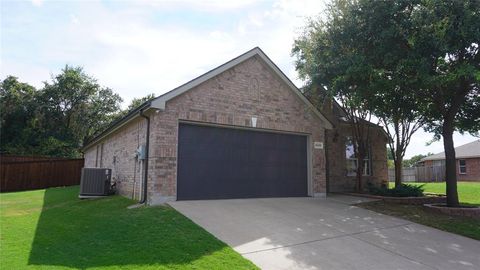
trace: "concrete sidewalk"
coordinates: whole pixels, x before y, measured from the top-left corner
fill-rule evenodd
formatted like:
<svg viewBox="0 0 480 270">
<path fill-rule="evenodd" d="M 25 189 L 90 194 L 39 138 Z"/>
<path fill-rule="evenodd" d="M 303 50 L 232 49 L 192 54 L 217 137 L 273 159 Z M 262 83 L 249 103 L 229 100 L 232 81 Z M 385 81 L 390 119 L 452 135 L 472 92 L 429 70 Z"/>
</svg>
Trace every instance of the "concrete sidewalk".
<svg viewBox="0 0 480 270">
<path fill-rule="evenodd" d="M 171 202 L 170 205 L 220 239 L 257 265 L 263 269 L 419 269 L 480 269 L 480 241 L 437 230 L 429 227 L 359 208 L 350 204 L 368 199 L 337 195 L 326 199 L 310 198 L 236 199 L 232 200 L 186 201 Z"/>
</svg>

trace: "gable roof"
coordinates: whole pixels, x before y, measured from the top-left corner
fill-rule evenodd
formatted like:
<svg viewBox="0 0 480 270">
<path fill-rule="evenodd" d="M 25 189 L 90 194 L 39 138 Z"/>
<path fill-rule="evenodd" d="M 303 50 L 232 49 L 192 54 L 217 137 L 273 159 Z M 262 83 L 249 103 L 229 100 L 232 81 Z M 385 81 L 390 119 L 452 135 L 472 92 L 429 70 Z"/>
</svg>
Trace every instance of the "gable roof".
<svg viewBox="0 0 480 270">
<path fill-rule="evenodd" d="M 312 112 L 320 118 L 326 124 L 325 129 L 332 129 L 333 125 L 331 121 L 320 112 L 302 93 L 293 83 L 273 62 L 259 47 L 256 47 L 243 54 L 207 72 L 166 93 L 161 95 L 142 104 L 130 112 L 122 118 L 114 122 L 104 131 L 88 142 L 83 148 L 84 150 L 90 147 L 116 130 L 139 116 L 140 112 L 152 109 L 157 110 L 164 110 L 168 101 L 188 91 L 212 78 L 241 63 L 253 57 L 257 56 L 264 61 L 267 65 L 289 88 L 291 90 L 310 108 Z"/>
<path fill-rule="evenodd" d="M 206 73 L 156 98 L 152 102 L 152 106 L 161 109 L 165 109 L 166 102 L 184 93 L 208 80 L 245 61 L 255 56 L 259 56 L 282 81 L 287 84 L 292 91 L 308 106 L 309 106 L 316 115 L 326 122 L 328 128 L 333 128 L 332 123 L 319 111 L 316 108 L 302 93 L 293 83 L 259 47 L 256 47 L 245 53 Z"/>
<path fill-rule="evenodd" d="M 459 146 L 455 148 L 455 155 L 457 159 L 462 158 L 470 158 L 479 157 L 480 159 L 480 139 L 479 139 L 472 142 Z M 446 153 L 443 152 L 436 154 L 424 158 L 420 161 L 435 160 L 441 160 L 445 159 L 445 154 Z"/>
</svg>

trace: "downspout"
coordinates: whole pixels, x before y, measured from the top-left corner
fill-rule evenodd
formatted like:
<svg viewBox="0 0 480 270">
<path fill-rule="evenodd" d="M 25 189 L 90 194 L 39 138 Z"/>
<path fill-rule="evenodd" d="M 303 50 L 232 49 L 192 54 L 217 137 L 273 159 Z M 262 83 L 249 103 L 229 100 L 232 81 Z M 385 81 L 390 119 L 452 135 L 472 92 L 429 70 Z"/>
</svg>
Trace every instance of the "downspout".
<svg viewBox="0 0 480 270">
<path fill-rule="evenodd" d="M 326 196 L 328 196 L 330 192 L 330 179 L 329 160 L 330 158 L 328 153 L 328 149 L 329 143 L 328 144 L 329 136 L 327 131 L 325 128 L 324 135 L 324 146 L 325 164 L 326 183 Z"/>
<path fill-rule="evenodd" d="M 144 205 L 147 201 L 147 192 L 148 172 L 148 166 L 149 152 L 150 122 L 150 118 L 146 115 L 143 112 L 143 108 L 140 112 L 139 115 L 147 120 L 146 137 L 145 153 L 144 166 L 144 171 L 143 192 L 143 196 L 140 202 L 139 203 Z"/>
</svg>

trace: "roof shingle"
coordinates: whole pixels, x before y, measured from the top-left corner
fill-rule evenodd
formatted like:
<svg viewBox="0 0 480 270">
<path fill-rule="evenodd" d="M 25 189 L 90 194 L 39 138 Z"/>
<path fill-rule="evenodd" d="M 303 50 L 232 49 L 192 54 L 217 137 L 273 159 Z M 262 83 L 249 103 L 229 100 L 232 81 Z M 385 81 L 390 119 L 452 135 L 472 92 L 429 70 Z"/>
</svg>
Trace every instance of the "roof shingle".
<svg viewBox="0 0 480 270">
<path fill-rule="evenodd" d="M 467 158 L 480 157 L 480 139 L 479 139 L 472 142 L 459 146 L 455 148 L 456 157 L 457 159 L 462 158 Z M 423 158 L 422 161 L 431 160 L 441 160 L 445 159 L 445 154 L 446 153 L 443 152 L 436 154 Z"/>
</svg>

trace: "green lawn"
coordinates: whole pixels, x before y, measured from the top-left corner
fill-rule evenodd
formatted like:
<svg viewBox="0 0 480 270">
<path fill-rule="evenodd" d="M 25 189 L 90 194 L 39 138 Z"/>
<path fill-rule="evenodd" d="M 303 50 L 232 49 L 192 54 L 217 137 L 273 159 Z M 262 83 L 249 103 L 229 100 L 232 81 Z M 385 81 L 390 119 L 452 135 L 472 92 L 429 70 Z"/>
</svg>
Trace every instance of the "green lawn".
<svg viewBox="0 0 480 270">
<path fill-rule="evenodd" d="M 368 209 L 388 215 L 395 216 L 439 229 L 466 236 L 475 239 L 480 240 L 480 220 L 466 217 L 450 216 L 445 214 L 430 212 L 422 206 L 414 205 L 405 205 L 377 201 L 373 202 L 359 204 L 359 206 Z M 464 182 L 458 182 L 458 191 L 461 204 L 480 205 L 480 183 Z M 441 194 L 445 194 L 445 182 L 441 183 L 407 183 L 411 185 L 418 185 L 425 184 L 424 188 L 425 192 Z M 390 183 L 390 187 L 394 187 L 394 183 Z"/>
<path fill-rule="evenodd" d="M 442 230 L 462 235 L 475 239 L 480 240 L 480 220 L 472 218 L 465 217 L 451 216 L 426 210 L 423 206 L 415 205 L 406 205 L 390 203 L 386 203 L 382 201 L 375 201 L 366 203 L 358 204 L 358 206 L 391 216 L 394 216 L 409 220 L 414 222 L 432 227 Z"/>
<path fill-rule="evenodd" d="M 115 196 L 97 200 L 78 200 L 78 187 L 68 187 L 24 192 L 6 193 L 0 195 L 0 250 L 0 265 L 2 269 L 258 269 L 252 263 L 242 257 L 225 244 L 171 208 L 167 207 L 143 207 L 135 209 L 126 208 L 135 202 L 123 197 Z"/>
<path fill-rule="evenodd" d="M 460 202 L 468 204 L 480 205 L 480 182 L 457 182 L 457 186 L 459 197 Z M 430 193 L 445 194 L 445 182 L 441 182 L 437 183 L 406 183 L 412 185 L 418 185 L 425 184 L 424 188 L 426 192 Z M 394 187 L 394 183 L 390 182 L 390 187 Z"/>
</svg>

